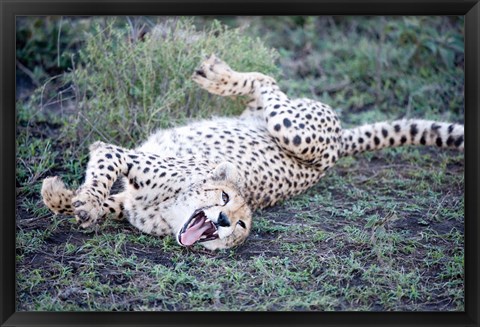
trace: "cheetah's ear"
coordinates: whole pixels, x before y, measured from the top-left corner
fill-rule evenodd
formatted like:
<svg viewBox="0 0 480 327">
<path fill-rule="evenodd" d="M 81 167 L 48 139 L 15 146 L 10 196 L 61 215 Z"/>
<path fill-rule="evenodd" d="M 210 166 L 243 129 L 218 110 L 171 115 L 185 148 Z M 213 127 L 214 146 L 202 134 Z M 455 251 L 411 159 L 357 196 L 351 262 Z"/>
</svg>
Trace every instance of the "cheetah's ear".
<svg viewBox="0 0 480 327">
<path fill-rule="evenodd" d="M 229 181 L 234 183 L 237 184 L 239 180 L 239 175 L 234 165 L 228 162 L 222 162 L 213 170 L 212 175 L 212 179 L 216 181 Z"/>
</svg>

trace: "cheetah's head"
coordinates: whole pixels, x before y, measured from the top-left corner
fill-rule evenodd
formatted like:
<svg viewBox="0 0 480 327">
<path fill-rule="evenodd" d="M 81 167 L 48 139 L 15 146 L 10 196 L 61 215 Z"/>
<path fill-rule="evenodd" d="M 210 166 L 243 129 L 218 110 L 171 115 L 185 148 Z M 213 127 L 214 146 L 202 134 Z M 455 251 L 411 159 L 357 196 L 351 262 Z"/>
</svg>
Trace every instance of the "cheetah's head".
<svg viewBox="0 0 480 327">
<path fill-rule="evenodd" d="M 251 227 L 251 211 L 245 200 L 239 191 L 239 176 L 235 167 L 230 163 L 225 162 L 218 165 L 207 179 L 197 184 L 185 193 L 183 202 L 188 206 L 187 215 L 178 226 L 178 230 L 176 234 L 176 238 L 179 244 L 183 246 L 190 246 L 199 243 L 208 249 L 213 250 L 232 247 L 242 243 L 249 234 Z"/>
</svg>

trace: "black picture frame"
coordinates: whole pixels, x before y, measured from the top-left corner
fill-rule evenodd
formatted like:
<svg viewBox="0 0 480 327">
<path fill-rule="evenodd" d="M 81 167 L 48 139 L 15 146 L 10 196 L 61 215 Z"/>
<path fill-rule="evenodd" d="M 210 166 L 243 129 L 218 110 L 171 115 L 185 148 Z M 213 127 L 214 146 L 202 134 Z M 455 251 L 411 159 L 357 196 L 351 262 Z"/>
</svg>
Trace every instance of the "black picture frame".
<svg viewBox="0 0 480 327">
<path fill-rule="evenodd" d="M 0 116 L 0 182 L 1 193 L 0 202 L 0 251 L 1 255 L 0 278 L 0 322 L 2 326 L 142 326 L 197 326 L 238 325 L 315 326 L 377 325 L 416 326 L 479 326 L 479 244 L 478 204 L 480 200 L 479 184 L 479 132 L 480 122 L 478 113 L 480 106 L 479 60 L 480 56 L 480 5 L 478 1 L 440 0 L 396 0 L 392 1 L 366 0 L 314 0 L 254 1 L 250 0 L 236 1 L 209 0 L 201 1 L 186 0 L 102 1 L 68 1 L 0 0 L 1 17 L 0 66 L 1 83 L 0 100 L 1 105 Z M 20 15 L 221 15 L 316 15 L 320 14 L 377 15 L 465 15 L 465 139 L 465 169 L 467 177 L 465 183 L 465 312 L 439 312 L 435 313 L 413 312 L 334 312 L 330 313 L 270 312 L 171 312 L 159 313 L 146 312 L 124 313 L 98 312 L 87 313 L 15 312 L 15 65 L 15 16 Z"/>
</svg>

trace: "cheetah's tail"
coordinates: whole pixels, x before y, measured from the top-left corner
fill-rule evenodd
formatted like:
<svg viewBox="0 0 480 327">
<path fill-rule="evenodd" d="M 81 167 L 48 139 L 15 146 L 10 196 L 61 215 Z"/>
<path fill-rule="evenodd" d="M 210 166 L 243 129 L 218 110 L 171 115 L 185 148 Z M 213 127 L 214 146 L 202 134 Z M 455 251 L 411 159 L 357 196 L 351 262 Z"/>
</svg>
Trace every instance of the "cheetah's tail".
<svg viewBox="0 0 480 327">
<path fill-rule="evenodd" d="M 423 120 L 411 119 L 413 120 L 399 120 L 391 122 L 381 122 L 372 124 L 368 124 L 355 128 L 343 130 L 340 155 L 343 156 L 353 155 L 357 153 L 391 147 L 407 145 L 432 145 L 444 148 L 452 148 L 464 151 L 464 126 L 460 124 L 455 124 Z"/>
<path fill-rule="evenodd" d="M 67 189 L 65 185 L 61 179 L 57 176 L 53 177 L 49 177 L 44 179 L 41 190 L 41 194 L 44 202 L 47 207 L 53 212 L 57 214 L 73 215 L 74 213 L 71 201 L 74 196 L 74 191 Z"/>
</svg>

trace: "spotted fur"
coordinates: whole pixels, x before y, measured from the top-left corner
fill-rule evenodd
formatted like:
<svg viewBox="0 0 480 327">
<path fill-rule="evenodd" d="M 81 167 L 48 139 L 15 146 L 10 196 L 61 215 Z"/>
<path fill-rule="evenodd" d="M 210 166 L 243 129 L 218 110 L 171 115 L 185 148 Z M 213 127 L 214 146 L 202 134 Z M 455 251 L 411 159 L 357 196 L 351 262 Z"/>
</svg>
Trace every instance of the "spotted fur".
<svg viewBox="0 0 480 327">
<path fill-rule="evenodd" d="M 365 151 L 411 144 L 453 148 L 464 151 L 464 125 L 422 120 L 403 120 L 370 124 L 351 129 L 342 129 L 338 117 L 328 105 L 308 99 L 289 99 L 279 88 L 273 78 L 256 72 L 248 73 L 236 72 L 214 55 L 200 65 L 192 77 L 195 82 L 211 93 L 223 96 L 243 95 L 251 99 L 241 117 L 211 119 L 197 122 L 181 127 L 156 132 L 136 149 L 127 149 L 100 142 L 92 144 L 84 184 L 76 191 L 68 190 L 58 176 L 45 179 L 41 191 L 44 202 L 55 213 L 75 215 L 82 227 L 90 226 L 109 214 L 117 218 L 126 218 L 141 231 L 156 235 L 174 234 L 181 245 L 180 236 L 191 218 L 200 210 L 217 228 L 218 238 L 200 243 L 209 249 L 226 248 L 237 245 L 244 241 L 251 229 L 251 211 L 274 204 L 304 191 L 314 185 L 339 158 Z M 112 184 L 120 178 L 124 179 L 125 189 L 120 194 L 110 195 Z"/>
</svg>

